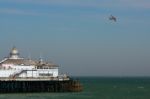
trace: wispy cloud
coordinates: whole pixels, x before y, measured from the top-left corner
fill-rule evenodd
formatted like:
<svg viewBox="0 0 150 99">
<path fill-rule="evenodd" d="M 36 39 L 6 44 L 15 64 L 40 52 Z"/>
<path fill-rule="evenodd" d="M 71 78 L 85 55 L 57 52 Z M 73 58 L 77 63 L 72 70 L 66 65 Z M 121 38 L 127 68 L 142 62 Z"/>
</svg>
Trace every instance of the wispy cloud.
<svg viewBox="0 0 150 99">
<path fill-rule="evenodd" d="M 31 4 L 47 5 L 53 5 L 68 6 L 84 6 L 82 7 L 87 6 L 97 6 L 100 4 L 96 3 L 100 1 L 94 0 L 10 0 L 12 1 L 8 0 L 1 0 L 0 2 L 7 2 L 16 3 Z"/>
<path fill-rule="evenodd" d="M 35 13 L 35 12 L 28 11 L 17 9 L 4 8 L 0 8 L 0 13 L 4 14 L 8 14 L 21 15 L 25 15 L 36 16 L 41 15 L 39 13 Z"/>
<path fill-rule="evenodd" d="M 0 0 L 0 3 L 3 3 L 22 4 L 27 7 L 24 7 L 29 9 L 21 9 L 20 7 L 14 8 L 10 8 L 4 7 L 6 8 L 0 8 L 0 13 L 10 14 L 23 15 L 29 15 L 36 16 L 40 15 L 49 16 L 52 14 L 47 10 L 41 9 L 43 10 L 38 11 L 38 9 L 36 9 L 28 8 L 28 4 L 31 4 L 36 5 L 37 8 L 39 4 L 40 5 L 49 6 L 53 6 L 68 7 L 77 7 L 96 8 L 104 8 L 106 9 L 106 13 L 102 13 L 105 14 L 110 11 L 114 10 L 131 9 L 150 9 L 150 1 L 148 0 Z M 55 14 L 65 14 L 59 11 L 61 13 L 53 13 L 52 17 Z M 82 15 L 85 14 L 90 14 L 91 16 L 91 13 L 87 12 L 89 13 L 84 12 L 86 13 L 81 13 Z M 42 6 L 39 6 L 40 7 Z"/>
<path fill-rule="evenodd" d="M 122 1 L 122 5 L 123 3 L 128 5 L 129 7 L 140 8 L 146 9 L 150 9 L 150 1 L 148 0 L 120 0 Z"/>
<path fill-rule="evenodd" d="M 17 3 L 21 3 L 26 4 L 24 3 L 33 4 L 48 5 L 55 5 L 70 6 L 75 6 L 90 7 L 123 7 L 138 8 L 149 9 L 150 7 L 150 1 L 148 0 L 10 0 L 12 1 L 8 0 L 1 0 L 0 2 L 8 2 Z"/>
</svg>

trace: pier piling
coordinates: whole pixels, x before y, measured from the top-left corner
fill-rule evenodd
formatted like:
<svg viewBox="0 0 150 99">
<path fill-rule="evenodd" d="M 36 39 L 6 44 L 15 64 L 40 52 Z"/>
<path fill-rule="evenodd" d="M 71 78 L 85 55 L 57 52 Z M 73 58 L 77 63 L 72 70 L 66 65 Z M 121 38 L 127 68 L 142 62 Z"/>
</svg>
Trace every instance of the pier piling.
<svg viewBox="0 0 150 99">
<path fill-rule="evenodd" d="M 16 93 L 31 92 L 77 92 L 82 91 L 82 87 L 79 81 L 72 80 L 62 81 L 13 81 L 9 80 L 11 81 L 0 81 L 0 93 Z"/>
</svg>

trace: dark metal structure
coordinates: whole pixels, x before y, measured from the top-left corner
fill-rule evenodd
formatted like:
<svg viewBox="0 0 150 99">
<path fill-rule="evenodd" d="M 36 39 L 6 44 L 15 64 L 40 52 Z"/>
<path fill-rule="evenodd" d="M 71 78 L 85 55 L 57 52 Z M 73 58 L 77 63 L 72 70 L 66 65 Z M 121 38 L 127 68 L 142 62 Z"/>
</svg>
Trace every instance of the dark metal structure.
<svg viewBox="0 0 150 99">
<path fill-rule="evenodd" d="M 30 92 L 28 93 L 35 92 L 78 92 L 82 91 L 82 87 L 79 81 L 75 80 L 61 81 L 15 81 L 11 80 L 13 81 L 0 81 L 0 93 L 21 93 L 26 92 L 24 93 Z"/>
</svg>

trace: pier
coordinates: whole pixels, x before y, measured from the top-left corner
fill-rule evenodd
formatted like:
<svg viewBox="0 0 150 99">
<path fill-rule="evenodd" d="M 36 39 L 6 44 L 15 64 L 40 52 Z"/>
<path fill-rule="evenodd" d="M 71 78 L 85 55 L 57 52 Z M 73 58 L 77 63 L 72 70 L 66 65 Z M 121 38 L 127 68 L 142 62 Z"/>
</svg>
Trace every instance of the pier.
<svg viewBox="0 0 150 99">
<path fill-rule="evenodd" d="M 78 82 L 80 81 L 72 80 L 64 80 L 60 81 L 54 80 L 27 80 L 2 80 L 4 81 L 0 81 L 0 93 L 18 93 L 29 92 L 27 93 L 34 92 L 78 92 L 82 91 L 82 87 L 80 83 Z"/>
<path fill-rule="evenodd" d="M 11 93 L 36 92 L 77 92 L 82 91 L 82 87 L 79 81 L 70 79 L 69 75 L 63 74 L 60 75 L 58 71 L 58 65 L 41 60 L 43 59 L 38 60 L 26 59 L 19 56 L 20 55 L 17 49 L 18 48 L 13 47 L 9 54 L 9 57 L 7 57 L 0 61 L 0 93 Z"/>
</svg>

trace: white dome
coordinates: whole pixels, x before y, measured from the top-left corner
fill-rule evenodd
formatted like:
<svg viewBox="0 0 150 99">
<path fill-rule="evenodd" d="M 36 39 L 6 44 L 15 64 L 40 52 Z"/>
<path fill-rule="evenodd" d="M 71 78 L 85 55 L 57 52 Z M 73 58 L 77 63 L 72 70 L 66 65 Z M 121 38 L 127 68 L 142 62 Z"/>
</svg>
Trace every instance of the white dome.
<svg viewBox="0 0 150 99">
<path fill-rule="evenodd" d="M 11 51 L 11 54 L 18 54 L 18 50 L 14 47 Z"/>
<path fill-rule="evenodd" d="M 16 47 L 13 47 L 10 53 L 10 58 L 13 59 L 18 59 L 19 57 L 19 53 Z"/>
</svg>

